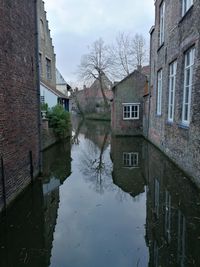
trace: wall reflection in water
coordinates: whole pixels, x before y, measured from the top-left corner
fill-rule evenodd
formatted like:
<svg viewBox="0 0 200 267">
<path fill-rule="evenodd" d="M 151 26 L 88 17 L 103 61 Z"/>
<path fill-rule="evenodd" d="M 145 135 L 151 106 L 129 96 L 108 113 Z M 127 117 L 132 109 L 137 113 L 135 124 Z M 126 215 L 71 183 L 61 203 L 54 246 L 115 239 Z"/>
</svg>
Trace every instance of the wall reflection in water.
<svg viewBox="0 0 200 267">
<path fill-rule="evenodd" d="M 113 163 L 113 182 L 118 186 L 125 192 L 129 193 L 133 197 L 138 196 L 145 191 L 145 187 L 146 181 L 145 183 L 144 166 L 144 160 L 142 152 L 143 144 L 144 140 L 143 138 L 119 137 L 112 137 L 111 146 L 111 156 Z"/>
<path fill-rule="evenodd" d="M 146 222 L 146 243 L 149 248 L 149 267 L 154 267 L 161 266 L 165 267 L 174 266 L 200 266 L 200 256 L 199 252 L 200 244 L 200 191 L 174 164 L 152 145 L 142 138 L 132 137 L 112 137 L 111 155 L 113 162 L 113 182 L 125 192 L 129 193 L 134 198 L 144 192 L 146 184 L 147 195 L 146 210 L 147 215 Z"/>
<path fill-rule="evenodd" d="M 173 164 L 154 147 L 150 144 L 146 144 L 147 163 L 146 164 L 148 172 L 146 176 L 148 181 L 147 200 L 147 225 L 146 223 L 147 233 L 146 238 L 150 253 L 150 261 L 149 266 L 153 267 L 160 266 L 200 266 L 200 256 L 199 252 L 200 242 L 200 192 L 190 180 Z"/>
<path fill-rule="evenodd" d="M 3 267 L 21 267 L 25 266 L 34 267 L 46 267 L 50 265 L 51 252 L 53 239 L 53 235 L 55 228 L 59 203 L 59 187 L 71 173 L 70 140 L 54 146 L 43 153 L 43 158 L 44 162 L 43 169 L 45 177 L 31 185 L 27 189 L 9 208 L 7 211 L 1 214 L 0 223 L 0 266 Z"/>
</svg>

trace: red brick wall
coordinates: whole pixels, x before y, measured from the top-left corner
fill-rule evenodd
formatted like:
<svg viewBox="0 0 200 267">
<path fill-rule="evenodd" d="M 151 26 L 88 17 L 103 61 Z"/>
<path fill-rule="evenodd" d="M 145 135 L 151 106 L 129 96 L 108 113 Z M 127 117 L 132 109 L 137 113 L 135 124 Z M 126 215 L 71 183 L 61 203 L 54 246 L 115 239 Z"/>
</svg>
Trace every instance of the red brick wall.
<svg viewBox="0 0 200 267">
<path fill-rule="evenodd" d="M 33 159 L 34 175 L 37 176 L 39 169 L 39 119 L 38 114 L 39 110 L 38 101 L 38 95 L 36 79 L 36 53 L 35 40 L 36 36 L 35 23 L 35 5 L 34 0 L 1 0 L 0 3 L 0 155 L 3 159 L 4 163 L 6 186 L 6 195 L 9 202 L 12 199 L 24 188 L 26 184 L 30 182 L 30 168 L 29 151 L 33 152 Z M 2 172 L 0 167 L 0 189 L 2 186 Z"/>
</svg>

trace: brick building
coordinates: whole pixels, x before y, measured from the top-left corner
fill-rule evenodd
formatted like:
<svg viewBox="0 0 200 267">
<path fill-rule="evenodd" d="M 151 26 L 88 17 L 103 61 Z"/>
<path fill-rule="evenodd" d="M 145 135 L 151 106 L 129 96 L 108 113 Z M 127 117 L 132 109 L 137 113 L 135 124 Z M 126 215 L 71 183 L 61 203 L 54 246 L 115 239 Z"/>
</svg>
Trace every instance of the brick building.
<svg viewBox="0 0 200 267">
<path fill-rule="evenodd" d="M 151 43 L 150 60 L 151 72 L 150 85 L 151 95 L 149 121 L 149 131 L 148 138 L 163 151 L 184 170 L 193 177 L 198 184 L 200 184 L 200 107 L 199 103 L 200 99 L 199 83 L 200 79 L 200 33 L 199 29 L 200 21 L 200 2 L 196 0 L 188 0 L 184 1 L 176 0 L 171 1 L 165 0 L 157 0 L 155 3 L 155 25 L 151 30 Z"/>
<path fill-rule="evenodd" d="M 39 96 L 37 68 L 37 47 L 36 8 L 35 0 L 13 0 L 15 1 L 2 0 L 0 6 L 0 155 L 1 159 L 0 168 L 0 209 L 2 208 L 4 195 L 8 204 L 31 180 L 31 177 L 35 176 L 39 173 L 40 157 L 40 129 Z M 3 189 L 3 180 L 5 183 L 5 192 Z"/>
<path fill-rule="evenodd" d="M 84 86 L 83 90 L 78 90 L 73 94 L 75 94 L 73 98 L 71 100 L 71 107 L 73 104 L 73 109 L 78 112 L 81 110 L 82 112 L 89 113 L 97 112 L 98 113 L 104 112 L 104 100 L 101 89 L 99 80 L 95 78 L 95 80 L 90 87 L 88 87 Z M 105 96 L 107 100 L 108 104 L 110 104 L 110 100 L 113 98 L 113 94 L 111 89 L 112 87 L 112 83 L 105 74 L 102 77 L 102 83 L 104 91 Z"/>
<path fill-rule="evenodd" d="M 113 134 L 118 135 L 143 135 L 143 97 L 145 93 L 145 88 L 147 84 L 147 78 L 141 71 L 136 70 L 133 72 L 118 83 L 113 87 L 113 92 L 112 117 L 112 130 Z"/>
</svg>

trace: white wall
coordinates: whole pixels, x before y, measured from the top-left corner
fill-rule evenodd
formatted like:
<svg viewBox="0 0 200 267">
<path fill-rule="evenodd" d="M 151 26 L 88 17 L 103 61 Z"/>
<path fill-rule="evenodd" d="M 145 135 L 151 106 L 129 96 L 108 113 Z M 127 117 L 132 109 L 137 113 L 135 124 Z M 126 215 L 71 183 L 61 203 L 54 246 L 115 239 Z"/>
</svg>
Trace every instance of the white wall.
<svg viewBox="0 0 200 267">
<path fill-rule="evenodd" d="M 68 94 L 67 87 L 65 84 L 57 84 L 56 87 L 57 90 L 64 94 L 64 95 L 69 96 Z"/>
<path fill-rule="evenodd" d="M 44 98 L 45 103 L 47 103 L 49 108 L 51 108 L 56 105 L 57 105 L 57 96 L 54 94 L 41 84 L 40 85 L 40 95 L 45 97 Z"/>
</svg>

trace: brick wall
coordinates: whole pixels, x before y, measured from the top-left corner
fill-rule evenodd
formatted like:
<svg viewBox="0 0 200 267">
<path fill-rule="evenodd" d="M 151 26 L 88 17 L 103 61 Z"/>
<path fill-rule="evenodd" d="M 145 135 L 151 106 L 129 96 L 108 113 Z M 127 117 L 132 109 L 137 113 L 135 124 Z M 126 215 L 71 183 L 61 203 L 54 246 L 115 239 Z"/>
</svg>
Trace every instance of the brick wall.
<svg viewBox="0 0 200 267">
<path fill-rule="evenodd" d="M 3 159 L 4 164 L 7 202 L 14 198 L 31 180 L 30 173 L 30 159 L 29 152 L 32 151 L 34 177 L 38 174 L 39 168 L 39 115 L 38 96 L 36 70 L 36 51 L 35 6 L 34 0 L 2 0 L 0 7 L 0 98 L 0 155 Z M 2 172 L 0 172 L 0 187 L 2 187 Z M 1 199 L 0 200 L 0 207 L 2 206 Z"/>
<path fill-rule="evenodd" d="M 182 10 L 181 1 L 177 0 L 169 1 L 165 1 L 165 38 L 163 46 L 159 47 L 159 8 L 162 1 L 157 0 L 155 5 L 156 11 L 155 29 L 151 33 L 151 82 L 150 80 L 151 96 L 150 123 L 149 134 L 149 139 L 163 151 L 184 170 L 195 179 L 196 182 L 200 184 L 200 138 L 199 134 L 200 130 L 200 105 L 199 107 L 200 97 L 199 85 L 200 77 L 200 35 L 199 31 L 200 19 L 199 15 L 200 9 L 200 5 L 199 1 L 194 1 L 194 4 L 184 17 L 182 17 Z M 195 46 L 195 60 L 193 76 L 193 81 L 191 101 L 191 114 L 189 127 L 183 127 L 182 122 L 182 114 L 184 82 L 184 61 L 185 53 L 191 46 Z M 168 110 L 169 88 L 169 64 L 177 59 L 177 69 L 175 93 L 175 110 L 173 123 L 168 123 Z M 162 101 L 162 113 L 160 116 L 156 115 L 157 95 L 157 72 L 162 68 L 163 74 Z"/>
<path fill-rule="evenodd" d="M 45 9 L 45 5 L 43 0 L 37 0 L 38 23 L 39 37 L 39 44 L 40 62 L 41 60 L 40 69 L 41 81 L 46 85 L 51 88 L 56 88 L 56 56 L 54 52 L 54 47 L 53 45 L 48 22 Z M 48 78 L 47 72 L 47 68 L 46 59 L 50 60 L 51 66 L 51 77 Z"/>
<path fill-rule="evenodd" d="M 146 83 L 146 76 L 142 74 L 138 71 L 133 71 L 135 72 L 131 74 L 126 78 L 118 84 L 117 84 L 113 90 L 114 92 L 114 98 L 112 108 L 112 128 L 113 134 L 118 135 L 143 135 L 143 100 L 144 90 Z M 135 119 L 125 120 L 123 118 L 123 103 L 140 103 L 139 108 L 139 119 Z"/>
</svg>

